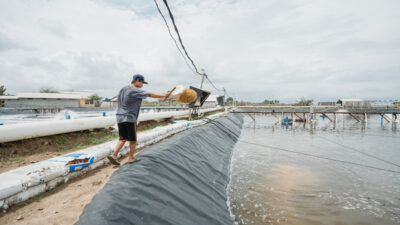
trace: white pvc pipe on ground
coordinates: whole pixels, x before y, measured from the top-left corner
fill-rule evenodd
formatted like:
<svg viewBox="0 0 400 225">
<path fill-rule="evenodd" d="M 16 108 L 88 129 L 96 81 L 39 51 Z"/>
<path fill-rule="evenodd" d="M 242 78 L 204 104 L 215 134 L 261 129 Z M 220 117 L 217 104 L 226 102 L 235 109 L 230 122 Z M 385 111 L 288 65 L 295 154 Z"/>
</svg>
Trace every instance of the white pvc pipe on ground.
<svg viewBox="0 0 400 225">
<path fill-rule="evenodd" d="M 110 127 L 116 125 L 116 120 L 115 116 L 108 116 L 106 117 L 84 118 L 75 119 L 71 120 L 59 120 L 36 122 L 31 123 L 19 124 L 6 125 L 0 126 L 0 143 L 8 142 L 26 139 L 53 135 L 91 129 Z M 162 119 L 181 116 L 188 115 L 189 109 L 184 111 L 161 112 L 153 113 L 144 113 L 140 114 L 138 120 L 140 122 L 159 119 Z M 201 109 L 200 112 L 202 113 L 217 110 L 221 108 L 212 108 L 208 109 Z"/>
</svg>

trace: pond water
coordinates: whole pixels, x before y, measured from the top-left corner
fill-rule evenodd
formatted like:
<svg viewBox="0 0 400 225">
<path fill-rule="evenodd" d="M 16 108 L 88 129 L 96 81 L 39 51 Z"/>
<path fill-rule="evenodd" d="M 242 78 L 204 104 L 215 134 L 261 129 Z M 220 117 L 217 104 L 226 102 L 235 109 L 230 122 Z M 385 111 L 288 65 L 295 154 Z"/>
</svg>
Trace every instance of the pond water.
<svg viewBox="0 0 400 225">
<path fill-rule="evenodd" d="M 382 127 L 379 116 L 370 116 L 366 125 L 357 122 L 353 119 L 341 115 L 335 128 L 329 120 L 320 118 L 313 125 L 300 123 L 296 123 L 292 126 L 285 127 L 278 123 L 276 118 L 269 116 L 256 116 L 256 124 L 246 116 L 243 130 L 234 151 L 232 158 L 230 183 L 227 189 L 231 211 L 234 216 L 236 224 L 382 224 L 400 224 L 400 135 L 399 128 L 389 123 L 384 123 Z"/>
</svg>

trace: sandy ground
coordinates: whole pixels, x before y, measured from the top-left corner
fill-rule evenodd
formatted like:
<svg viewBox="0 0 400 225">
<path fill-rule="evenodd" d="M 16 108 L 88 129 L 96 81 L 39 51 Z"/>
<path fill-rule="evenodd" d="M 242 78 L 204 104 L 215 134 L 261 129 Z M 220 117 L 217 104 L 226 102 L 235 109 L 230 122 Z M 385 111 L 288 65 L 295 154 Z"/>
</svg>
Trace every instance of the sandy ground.
<svg viewBox="0 0 400 225">
<path fill-rule="evenodd" d="M 59 186 L 53 190 L 33 199 L 19 205 L 14 206 L 6 213 L 1 213 L 0 224 L 37 225 L 67 225 L 74 224 L 78 219 L 84 208 L 103 187 L 108 181 L 113 172 L 117 170 L 119 166 L 114 166 L 109 164 L 101 168 L 91 171 L 84 175 Z M 127 161 L 127 157 L 122 160 L 122 164 Z"/>
</svg>

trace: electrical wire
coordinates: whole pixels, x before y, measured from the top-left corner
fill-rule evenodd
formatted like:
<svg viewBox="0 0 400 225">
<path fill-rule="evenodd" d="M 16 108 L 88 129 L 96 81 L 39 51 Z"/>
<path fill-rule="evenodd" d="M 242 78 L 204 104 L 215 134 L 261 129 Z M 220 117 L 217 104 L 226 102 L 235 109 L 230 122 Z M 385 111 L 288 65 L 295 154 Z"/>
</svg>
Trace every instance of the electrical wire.
<svg viewBox="0 0 400 225">
<path fill-rule="evenodd" d="M 342 144 L 331 140 L 322 136 L 319 136 L 320 138 L 325 140 L 329 142 L 337 145 L 342 147 L 359 153 L 368 157 L 370 157 L 378 160 L 395 166 L 400 167 L 400 165 L 384 159 L 382 159 L 373 155 L 371 155 L 367 153 L 361 151 L 352 147 L 348 146 Z"/>
<path fill-rule="evenodd" d="M 336 133 L 339 133 L 337 134 L 345 133 L 354 135 L 367 136 L 382 137 L 387 138 L 395 138 L 399 140 L 399 137 L 386 135 L 373 134 L 365 133 L 358 133 L 346 131 L 341 131 Z"/>
<path fill-rule="evenodd" d="M 218 91 L 223 91 L 223 89 L 220 89 L 216 87 L 213 83 L 208 77 L 209 76 L 206 76 L 206 80 Z"/>
<path fill-rule="evenodd" d="M 387 172 L 398 173 L 400 174 L 400 171 L 392 170 L 368 165 L 354 162 L 336 159 L 323 156 L 317 155 L 301 152 L 291 150 L 278 147 L 255 143 L 241 140 L 237 141 L 240 142 L 257 146 L 282 151 L 305 156 L 317 158 L 341 163 L 354 165 L 366 168 L 374 169 Z M 225 133 L 230 133 L 230 136 L 234 135 L 232 136 L 238 137 L 238 135 L 233 133 L 231 130 L 219 122 L 214 120 L 209 119 L 208 123 L 212 123 L 216 124 L 216 123 L 223 127 L 222 131 Z"/>
<path fill-rule="evenodd" d="M 300 152 L 291 150 L 285 149 L 278 147 L 260 144 L 250 142 L 241 140 L 237 140 L 244 143 L 245 143 L 262 147 L 291 153 L 298 154 L 306 156 L 311 157 L 333 161 L 348 164 L 350 164 L 362 167 L 374 169 L 388 172 L 399 173 L 400 175 L 400 171 L 398 171 L 387 169 L 377 167 L 364 164 L 356 163 L 354 162 L 341 160 L 317 155 Z"/>
<path fill-rule="evenodd" d="M 181 46 L 185 53 L 187 57 L 191 62 L 194 68 L 196 73 L 200 75 L 202 75 L 198 70 L 194 62 L 190 56 L 189 55 L 184 45 L 180 34 L 176 25 L 174 17 L 169 7 L 167 0 L 163 0 L 164 3 L 168 11 L 169 15 L 174 27 L 176 34 L 177 32 L 178 39 L 181 45 Z"/>
<path fill-rule="evenodd" d="M 172 34 L 169 26 L 168 23 L 165 18 L 159 7 L 159 6 L 156 0 L 154 0 L 155 6 L 156 4 L 157 9 L 163 20 L 167 28 L 168 32 L 170 36 L 173 40 L 176 47 L 180 53 L 189 69 L 195 74 L 198 75 L 189 64 L 188 65 L 187 59 L 184 55 L 179 47 L 177 42 L 175 38 Z"/>
<path fill-rule="evenodd" d="M 157 0 L 154 0 L 156 6 L 159 13 L 164 21 L 167 28 L 170 36 L 173 40 L 175 44 L 175 45 L 184 59 L 186 64 L 190 69 L 191 71 L 197 75 L 205 76 L 206 79 L 212 86 L 214 88 L 218 91 L 225 91 L 222 89 L 217 88 L 214 84 L 206 74 L 202 74 L 198 71 L 197 67 L 192 59 L 189 55 L 184 45 L 180 34 L 175 22 L 174 16 L 173 15 L 168 4 L 167 0 L 163 0 L 164 3 L 167 9 L 171 20 L 178 38 L 181 48 L 179 48 L 179 47 L 176 40 L 172 34 L 169 25 L 161 11 L 157 2 Z M 193 67 L 189 66 L 189 64 L 186 59 L 189 59 Z M 181 50 L 182 48 L 185 54 L 187 56 L 185 57 Z"/>
</svg>

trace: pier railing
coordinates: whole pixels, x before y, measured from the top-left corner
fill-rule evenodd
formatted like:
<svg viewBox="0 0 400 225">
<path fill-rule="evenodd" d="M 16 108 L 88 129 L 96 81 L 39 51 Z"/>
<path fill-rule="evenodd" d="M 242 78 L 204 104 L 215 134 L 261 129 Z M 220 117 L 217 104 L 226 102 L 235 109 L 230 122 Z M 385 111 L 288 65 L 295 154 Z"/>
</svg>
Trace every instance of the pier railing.
<svg viewBox="0 0 400 225">
<path fill-rule="evenodd" d="M 383 107 L 353 108 L 348 108 L 333 106 L 263 106 L 253 107 L 238 107 L 231 113 L 240 113 L 247 114 L 254 122 L 256 114 L 271 115 L 275 117 L 281 122 L 303 122 L 305 123 L 314 120 L 319 116 L 323 118 L 326 118 L 332 122 L 337 123 L 337 115 L 341 114 L 344 115 L 348 115 L 358 122 L 366 123 L 367 121 L 368 115 L 377 115 L 381 116 L 381 123 L 386 122 L 394 124 L 400 121 L 400 107 L 389 107 L 391 108 Z"/>
</svg>

